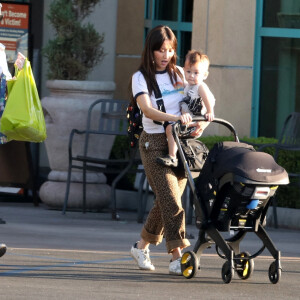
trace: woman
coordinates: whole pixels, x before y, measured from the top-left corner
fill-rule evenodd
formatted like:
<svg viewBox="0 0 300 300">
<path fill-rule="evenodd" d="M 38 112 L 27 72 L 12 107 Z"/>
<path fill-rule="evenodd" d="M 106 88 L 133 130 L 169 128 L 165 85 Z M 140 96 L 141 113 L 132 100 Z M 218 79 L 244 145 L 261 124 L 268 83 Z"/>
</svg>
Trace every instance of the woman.
<svg viewBox="0 0 300 300">
<path fill-rule="evenodd" d="M 156 158 L 168 154 L 168 145 L 164 127 L 161 122 L 175 122 L 180 120 L 184 125 L 192 121 L 191 115 L 187 113 L 181 115 L 179 105 L 183 97 L 184 82 L 183 69 L 176 66 L 176 56 L 177 40 L 171 29 L 166 26 L 157 26 L 151 30 L 147 36 L 139 69 L 132 77 L 132 95 L 143 113 L 143 131 L 140 137 L 139 144 L 140 153 L 148 181 L 155 195 L 155 203 L 148 216 L 141 233 L 141 239 L 131 247 L 131 255 L 136 261 L 140 269 L 149 270 L 156 269 L 151 262 L 149 254 L 149 244 L 160 244 L 164 235 L 167 249 L 172 256 L 169 268 L 169 274 L 181 275 L 180 257 L 182 249 L 190 245 L 185 232 L 185 214 L 181 202 L 181 197 L 186 185 L 186 180 L 183 170 L 160 165 L 156 162 Z M 197 125 L 194 135 L 201 133 L 201 127 Z M 163 98 L 158 99 L 159 89 Z"/>
</svg>

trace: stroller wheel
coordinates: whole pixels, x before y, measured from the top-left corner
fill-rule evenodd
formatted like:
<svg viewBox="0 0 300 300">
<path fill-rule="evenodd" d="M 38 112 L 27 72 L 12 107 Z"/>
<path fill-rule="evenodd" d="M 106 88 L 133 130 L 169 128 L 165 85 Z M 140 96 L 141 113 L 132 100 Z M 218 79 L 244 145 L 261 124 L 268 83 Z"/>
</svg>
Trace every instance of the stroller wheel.
<svg viewBox="0 0 300 300">
<path fill-rule="evenodd" d="M 253 259 L 249 259 L 250 255 L 250 253 L 248 252 L 242 252 L 236 256 L 236 258 L 240 258 L 236 261 L 236 272 L 239 277 L 240 278 L 244 280 L 248 279 L 252 275 L 254 268 L 254 261 Z"/>
<path fill-rule="evenodd" d="M 271 283 L 276 284 L 280 280 L 281 276 L 281 269 L 277 261 L 273 261 L 275 262 L 272 262 L 269 268 L 269 279 Z"/>
<path fill-rule="evenodd" d="M 230 283 L 234 275 L 234 271 L 229 261 L 227 261 L 223 264 L 222 271 L 222 278 L 225 284 L 226 283 Z"/>
<path fill-rule="evenodd" d="M 194 252 L 192 251 L 187 251 L 182 255 L 181 262 L 181 267 L 182 273 L 185 278 L 189 279 L 195 276 L 198 269 L 198 260 Z"/>
</svg>

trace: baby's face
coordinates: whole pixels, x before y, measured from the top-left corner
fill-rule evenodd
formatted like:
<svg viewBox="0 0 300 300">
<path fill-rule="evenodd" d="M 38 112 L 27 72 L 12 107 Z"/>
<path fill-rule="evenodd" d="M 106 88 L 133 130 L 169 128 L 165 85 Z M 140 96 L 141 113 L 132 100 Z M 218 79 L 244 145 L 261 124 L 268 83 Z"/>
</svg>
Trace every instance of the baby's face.
<svg viewBox="0 0 300 300">
<path fill-rule="evenodd" d="M 190 85 L 193 85 L 201 83 L 201 82 L 207 78 L 208 74 L 208 63 L 204 61 L 195 63 L 196 64 L 190 65 L 190 61 L 186 61 L 184 66 L 185 78 Z"/>
</svg>

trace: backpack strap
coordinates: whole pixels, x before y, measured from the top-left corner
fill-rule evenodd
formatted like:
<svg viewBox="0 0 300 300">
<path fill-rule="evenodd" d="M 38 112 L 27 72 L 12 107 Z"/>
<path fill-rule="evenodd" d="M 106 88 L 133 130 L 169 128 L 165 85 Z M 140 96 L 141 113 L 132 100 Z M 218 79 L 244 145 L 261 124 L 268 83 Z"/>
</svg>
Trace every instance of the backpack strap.
<svg viewBox="0 0 300 300">
<path fill-rule="evenodd" d="M 162 99 L 162 95 L 157 82 L 156 79 L 154 83 L 155 88 L 154 90 L 155 98 L 158 99 Z"/>
<path fill-rule="evenodd" d="M 154 94 L 155 96 L 158 109 L 159 110 L 165 113 L 166 113 L 166 109 L 165 108 L 164 103 L 160 89 L 156 80 L 155 79 L 154 86 Z M 156 124 L 161 125 L 163 126 L 168 124 L 168 122 L 152 121 Z M 176 65 L 176 70 L 180 70 L 177 67 Z"/>
<path fill-rule="evenodd" d="M 154 85 L 155 87 L 154 92 L 158 109 L 159 110 L 162 112 L 166 113 L 166 112 L 162 96 L 160 89 L 156 80 L 155 79 Z M 153 120 L 154 123 L 158 125 L 164 125 L 164 122 L 160 121 L 155 121 Z"/>
</svg>

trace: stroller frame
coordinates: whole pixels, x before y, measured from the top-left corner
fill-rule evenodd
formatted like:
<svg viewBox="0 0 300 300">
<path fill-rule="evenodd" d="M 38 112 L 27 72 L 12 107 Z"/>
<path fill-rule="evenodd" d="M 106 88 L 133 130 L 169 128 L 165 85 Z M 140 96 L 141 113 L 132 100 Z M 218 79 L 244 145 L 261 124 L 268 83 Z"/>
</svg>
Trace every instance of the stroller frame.
<svg viewBox="0 0 300 300">
<path fill-rule="evenodd" d="M 180 143 L 180 136 L 186 136 L 185 131 L 190 130 L 183 126 L 178 122 L 173 125 L 173 135 L 178 148 L 178 152 L 186 172 L 193 200 L 193 206 L 195 211 L 196 221 L 196 225 L 199 230 L 198 239 L 194 247 L 193 251 L 188 251 L 183 254 L 181 261 L 181 267 L 184 278 L 190 279 L 195 276 L 198 268 L 200 270 L 200 257 L 204 250 L 211 247 L 215 243 L 217 254 L 226 261 L 223 265 L 221 274 L 224 283 L 230 283 L 234 275 L 234 271 L 243 280 L 247 279 L 252 275 L 254 267 L 254 258 L 259 255 L 267 248 L 275 260 L 270 265 L 268 274 L 270 282 L 275 284 L 280 280 L 282 267 L 280 261 L 281 255 L 280 251 L 276 248 L 270 237 L 264 228 L 266 215 L 269 206 L 271 202 L 271 197 L 263 209 L 261 214 L 256 220 L 254 225 L 249 227 L 239 228 L 234 229 L 236 234 L 229 238 L 225 239 L 212 221 L 207 206 L 203 199 L 198 197 L 195 183 L 192 174 L 190 170 Z M 264 245 L 255 254 L 251 255 L 247 252 L 240 252 L 240 243 L 248 232 L 254 232 Z M 235 142 L 240 142 L 236 131 L 232 124 L 223 119 L 215 118 L 213 122 L 218 123 L 228 128 L 233 135 Z M 206 121 L 205 117 L 194 117 L 192 121 Z M 228 178 L 229 183 L 233 178 Z M 257 186 L 263 183 L 257 182 Z M 287 184 L 287 182 L 278 184 Z M 201 218 L 201 222 L 197 221 Z"/>
</svg>

